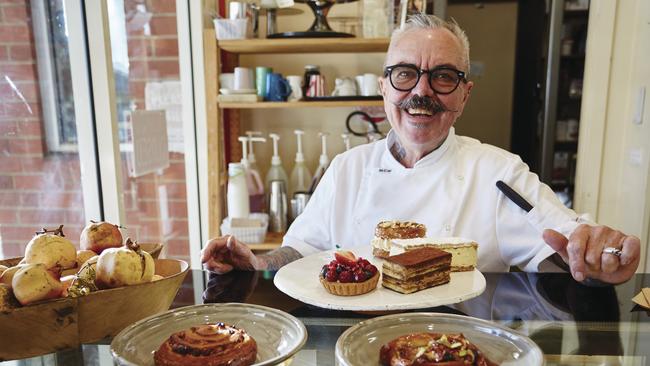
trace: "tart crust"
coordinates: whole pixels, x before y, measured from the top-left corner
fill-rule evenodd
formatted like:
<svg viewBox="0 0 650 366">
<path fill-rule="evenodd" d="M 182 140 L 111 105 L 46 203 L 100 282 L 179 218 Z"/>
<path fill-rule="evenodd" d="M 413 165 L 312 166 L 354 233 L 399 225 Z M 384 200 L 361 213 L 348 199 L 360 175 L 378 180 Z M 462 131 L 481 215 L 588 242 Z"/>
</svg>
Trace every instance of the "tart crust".
<svg viewBox="0 0 650 366">
<path fill-rule="evenodd" d="M 377 286 L 379 279 L 379 271 L 377 271 L 372 277 L 367 280 L 363 282 L 358 282 L 342 283 L 338 281 L 334 282 L 328 282 L 325 278 L 319 277 L 321 283 L 325 288 L 329 292 L 335 295 L 342 296 L 354 296 L 364 294 L 374 290 Z"/>
</svg>

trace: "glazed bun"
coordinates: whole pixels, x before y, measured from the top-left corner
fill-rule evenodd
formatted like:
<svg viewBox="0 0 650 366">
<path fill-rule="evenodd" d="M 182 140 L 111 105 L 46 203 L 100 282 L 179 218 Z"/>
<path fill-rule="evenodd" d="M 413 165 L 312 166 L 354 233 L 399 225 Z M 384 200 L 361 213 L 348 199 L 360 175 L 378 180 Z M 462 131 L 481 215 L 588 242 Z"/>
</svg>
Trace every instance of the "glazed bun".
<svg viewBox="0 0 650 366">
<path fill-rule="evenodd" d="M 160 347 L 154 354 L 155 366 L 246 366 L 251 365 L 256 361 L 257 347 L 255 340 L 242 329 L 222 323 L 200 325 L 172 334 Z"/>
</svg>

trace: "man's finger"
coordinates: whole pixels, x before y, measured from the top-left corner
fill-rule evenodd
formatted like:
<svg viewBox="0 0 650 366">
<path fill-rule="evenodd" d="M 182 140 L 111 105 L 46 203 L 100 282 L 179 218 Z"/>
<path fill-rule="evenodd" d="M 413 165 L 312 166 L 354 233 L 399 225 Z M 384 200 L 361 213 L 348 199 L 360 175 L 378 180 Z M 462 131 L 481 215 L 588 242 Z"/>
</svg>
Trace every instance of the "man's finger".
<svg viewBox="0 0 650 366">
<path fill-rule="evenodd" d="M 611 274 L 617 271 L 621 263 L 621 262 L 618 256 L 604 252 L 605 248 L 612 247 L 617 249 L 622 247 L 622 243 L 625 239 L 625 235 L 620 232 L 616 230 L 612 230 L 606 242 L 603 246 L 598 249 L 599 251 L 598 255 L 599 255 L 600 268 L 603 273 Z"/>
<path fill-rule="evenodd" d="M 229 272 L 233 270 L 233 266 L 229 264 L 225 263 L 218 262 L 212 259 L 211 259 L 204 263 L 204 268 L 205 268 L 212 272 L 219 274 L 224 274 Z"/>
<path fill-rule="evenodd" d="M 568 262 L 568 256 L 566 248 L 568 243 L 568 239 L 562 234 L 554 230 L 550 229 L 544 230 L 542 235 L 544 241 L 560 255 L 565 262 Z"/>
<path fill-rule="evenodd" d="M 630 235 L 625 237 L 622 242 L 620 261 L 623 266 L 626 266 L 632 263 L 640 257 L 640 241 L 638 237 Z"/>
<path fill-rule="evenodd" d="M 204 263 L 217 254 L 225 247 L 224 238 L 220 237 L 218 238 L 214 238 L 209 240 L 204 247 L 202 251 L 202 255 L 201 259 L 202 263 Z"/>
<path fill-rule="evenodd" d="M 589 226 L 584 224 L 577 227 L 571 235 L 567 247 L 567 252 L 569 259 L 569 264 L 573 276 L 575 280 L 581 282 L 586 278 L 585 274 L 586 268 L 584 257 L 587 243 L 589 239 Z"/>
</svg>

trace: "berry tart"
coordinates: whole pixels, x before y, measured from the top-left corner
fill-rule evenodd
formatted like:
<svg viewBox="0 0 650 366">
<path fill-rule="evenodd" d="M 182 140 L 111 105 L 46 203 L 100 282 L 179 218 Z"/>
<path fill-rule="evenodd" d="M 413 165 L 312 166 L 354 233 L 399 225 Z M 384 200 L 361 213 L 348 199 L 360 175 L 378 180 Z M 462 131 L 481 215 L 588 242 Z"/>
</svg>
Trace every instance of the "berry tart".
<svg viewBox="0 0 650 366">
<path fill-rule="evenodd" d="M 344 296 L 352 296 L 367 293 L 376 288 L 379 280 L 379 273 L 377 268 L 367 260 L 362 258 L 357 258 L 351 251 L 337 251 L 335 254 L 335 259 L 322 267 L 319 277 L 321 283 L 327 291 L 335 295 Z"/>
</svg>

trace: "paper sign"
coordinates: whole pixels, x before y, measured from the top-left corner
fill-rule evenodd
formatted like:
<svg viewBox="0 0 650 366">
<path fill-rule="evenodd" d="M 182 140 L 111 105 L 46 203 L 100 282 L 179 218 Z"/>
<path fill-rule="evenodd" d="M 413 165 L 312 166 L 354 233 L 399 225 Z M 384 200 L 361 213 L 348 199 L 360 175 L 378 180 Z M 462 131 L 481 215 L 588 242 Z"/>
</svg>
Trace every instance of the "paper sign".
<svg viewBox="0 0 650 366">
<path fill-rule="evenodd" d="M 145 111 L 137 110 L 132 112 L 131 117 L 132 139 L 133 143 L 132 166 L 131 176 L 138 177 L 158 170 L 167 168 L 169 165 L 169 155 L 167 133 L 167 125 L 165 115 L 165 111 Z"/>
<path fill-rule="evenodd" d="M 174 80 L 169 81 L 155 82 L 147 82 L 145 88 L 145 110 L 164 110 L 167 124 L 166 130 L 167 130 L 169 146 L 169 152 L 184 152 L 183 126 L 182 113 L 182 91 L 180 81 Z"/>
</svg>

